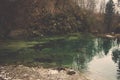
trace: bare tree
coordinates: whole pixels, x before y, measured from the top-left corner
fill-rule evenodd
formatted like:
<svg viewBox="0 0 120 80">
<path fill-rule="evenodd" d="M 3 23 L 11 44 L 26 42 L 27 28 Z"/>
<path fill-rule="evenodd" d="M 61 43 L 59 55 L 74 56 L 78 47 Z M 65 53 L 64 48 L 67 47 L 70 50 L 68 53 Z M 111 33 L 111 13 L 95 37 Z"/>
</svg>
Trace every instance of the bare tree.
<svg viewBox="0 0 120 80">
<path fill-rule="evenodd" d="M 94 12 L 96 5 L 96 0 L 87 0 L 88 9 L 93 12 Z"/>
<path fill-rule="evenodd" d="M 77 3 L 81 8 L 86 9 L 87 9 L 93 12 L 95 10 L 96 4 L 96 0 L 74 0 L 76 4 Z"/>
<path fill-rule="evenodd" d="M 100 7 L 99 11 L 100 13 L 104 13 L 105 11 L 105 7 L 106 5 L 105 0 L 102 0 L 100 3 Z"/>
</svg>

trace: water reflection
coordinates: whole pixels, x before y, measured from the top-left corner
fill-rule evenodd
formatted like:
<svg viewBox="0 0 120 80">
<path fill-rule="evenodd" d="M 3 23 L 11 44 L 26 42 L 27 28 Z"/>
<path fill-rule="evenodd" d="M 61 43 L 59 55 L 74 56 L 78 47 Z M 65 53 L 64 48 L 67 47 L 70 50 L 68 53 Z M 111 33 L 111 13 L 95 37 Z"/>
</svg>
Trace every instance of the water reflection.
<svg viewBox="0 0 120 80">
<path fill-rule="evenodd" d="M 110 54 L 111 56 L 112 54 L 112 59 L 118 66 L 117 73 L 118 77 L 118 80 L 120 80 L 120 49 L 119 40 L 117 39 L 106 39 L 96 38 L 83 35 L 85 36 L 75 37 L 70 37 L 70 36 L 63 39 L 51 40 L 48 41 L 44 43 L 40 43 L 36 44 L 31 47 L 26 47 L 18 49 L 14 49 L 8 48 L 0 49 L 0 64 L 11 64 L 15 63 L 26 64 L 40 63 L 41 66 L 41 64 L 44 66 L 68 66 L 80 71 L 84 72 L 88 70 L 89 64 L 92 61 L 94 61 L 94 57 L 99 56 L 97 57 L 102 58 Z M 111 54 L 110 52 L 111 50 Z M 111 58 L 110 56 L 109 58 Z M 103 61 L 102 63 L 104 63 Z"/>
<path fill-rule="evenodd" d="M 87 67 L 91 66 L 89 64 L 91 62 L 93 62 L 96 67 L 94 66 L 91 67 L 93 67 L 92 69 L 94 73 L 94 69 L 97 68 L 99 68 L 101 68 L 98 66 L 98 67 L 97 66 L 98 65 L 100 64 L 104 66 L 102 66 L 100 66 L 103 67 L 103 69 L 99 69 L 101 70 L 105 70 L 104 69 L 105 66 L 106 68 L 106 65 L 110 65 L 111 67 L 109 68 L 114 68 L 113 70 L 113 74 L 112 71 L 110 72 L 109 76 L 105 74 L 109 73 L 109 70 L 107 73 L 104 71 L 100 71 L 102 73 L 102 72 L 104 73 L 100 76 L 104 76 L 106 77 L 103 77 L 107 79 L 104 80 L 110 80 L 108 79 L 107 78 L 110 77 L 111 77 L 111 80 L 116 80 L 114 72 L 114 69 L 116 69 L 117 75 L 117 80 L 120 80 L 120 47 L 119 40 L 117 39 L 106 39 L 97 38 L 93 39 L 86 44 L 88 45 L 82 46 L 82 47 L 79 51 L 75 57 L 74 55 L 73 64 L 73 68 L 80 71 L 86 72 L 86 71 L 90 69 Z M 101 58 L 102 64 L 101 62 L 97 62 L 97 64 L 96 61 L 94 61 L 94 57 L 95 58 L 97 57 Z M 118 65 L 117 68 L 113 67 L 113 64 L 115 67 L 115 64 L 112 63 L 110 59 L 111 59 Z M 106 62 L 108 63 L 104 63 L 104 60 L 108 61 Z M 97 80 L 99 80 L 103 79 L 101 78 L 99 79 Z M 97 69 L 98 70 L 99 72 L 99 70 Z"/>
<path fill-rule="evenodd" d="M 72 66 L 76 69 L 81 70 L 83 70 L 81 69 L 86 70 L 88 65 L 87 64 L 91 61 L 92 61 L 95 56 L 103 57 L 108 54 L 110 49 L 115 45 L 114 42 L 114 40 L 106 39 L 96 38 L 94 39 L 90 40 L 92 41 L 86 42 L 87 44 L 83 46 L 82 45 L 82 49 L 81 47 L 80 49 L 76 56 L 74 56 L 73 63 L 74 66 Z"/>
<path fill-rule="evenodd" d="M 119 48 L 115 50 L 114 49 L 112 56 L 112 60 L 118 65 L 117 68 L 118 66 L 117 72 L 118 76 L 117 79 L 120 80 L 120 48 Z"/>
</svg>

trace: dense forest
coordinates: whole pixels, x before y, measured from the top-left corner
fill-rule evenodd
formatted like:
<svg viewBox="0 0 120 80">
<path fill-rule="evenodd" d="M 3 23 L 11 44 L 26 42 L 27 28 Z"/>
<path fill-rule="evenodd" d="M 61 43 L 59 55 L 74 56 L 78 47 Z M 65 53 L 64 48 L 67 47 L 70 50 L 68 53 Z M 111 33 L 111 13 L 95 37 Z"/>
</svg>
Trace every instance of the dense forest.
<svg viewBox="0 0 120 80">
<path fill-rule="evenodd" d="M 102 3 L 98 5 L 96 0 L 0 0 L 0 38 L 21 38 L 36 37 L 48 35 L 56 35 L 72 33 L 76 32 L 99 33 L 110 33 L 114 32 L 115 33 L 119 33 L 120 29 L 120 15 L 118 11 L 116 11 L 115 6 L 115 5 L 119 6 L 119 1 L 118 4 L 116 4 L 111 0 L 110 0 L 106 3 L 103 1 L 100 2 Z M 99 6 L 99 10 L 98 8 Z"/>
</svg>

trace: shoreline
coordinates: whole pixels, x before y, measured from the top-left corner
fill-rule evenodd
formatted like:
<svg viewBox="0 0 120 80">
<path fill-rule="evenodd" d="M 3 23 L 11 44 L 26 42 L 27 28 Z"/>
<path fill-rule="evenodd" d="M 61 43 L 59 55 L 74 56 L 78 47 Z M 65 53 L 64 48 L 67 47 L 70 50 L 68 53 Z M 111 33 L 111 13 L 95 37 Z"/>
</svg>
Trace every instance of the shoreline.
<svg viewBox="0 0 120 80">
<path fill-rule="evenodd" d="M 117 34 L 113 33 L 88 33 L 96 37 L 106 38 L 111 39 L 115 39 L 116 38 L 120 39 L 120 33 Z M 16 37 L 13 38 L 9 39 L 4 39 L 0 38 L 0 43 L 4 42 L 2 41 L 11 40 L 28 40 L 23 38 L 24 39 L 15 39 Z M 58 35 L 54 35 L 51 37 L 55 36 L 59 37 L 57 36 L 64 36 L 69 35 L 73 36 L 71 34 L 76 34 L 74 35 L 83 34 L 85 33 L 70 33 L 70 34 L 66 34 Z M 43 36 L 45 37 L 42 36 L 41 38 L 50 37 L 52 36 Z M 36 38 L 38 38 L 37 36 Z M 34 36 L 34 38 L 35 38 L 35 37 Z"/>
<path fill-rule="evenodd" d="M 28 67 L 21 65 L 10 65 L 6 66 L 0 66 L 0 80 L 90 80 L 88 79 L 84 76 L 83 77 L 82 73 L 69 69 L 65 69 L 64 71 L 64 69 L 59 71 L 56 69 L 51 68 L 35 67 Z"/>
<path fill-rule="evenodd" d="M 114 34 L 106 33 L 104 34 L 92 34 L 95 35 L 97 37 L 105 38 L 112 39 L 117 39 L 115 38 L 120 39 L 120 34 Z"/>
</svg>

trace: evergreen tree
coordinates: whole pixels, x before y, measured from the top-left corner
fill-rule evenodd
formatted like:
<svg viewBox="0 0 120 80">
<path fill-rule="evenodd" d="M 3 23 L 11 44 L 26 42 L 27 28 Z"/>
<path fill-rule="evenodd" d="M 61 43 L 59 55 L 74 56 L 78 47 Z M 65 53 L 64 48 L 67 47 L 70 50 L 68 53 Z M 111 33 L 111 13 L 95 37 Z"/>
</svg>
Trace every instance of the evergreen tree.
<svg viewBox="0 0 120 80">
<path fill-rule="evenodd" d="M 105 22 L 106 30 L 108 32 L 112 31 L 110 30 L 112 26 L 113 17 L 115 10 L 114 9 L 114 5 L 115 7 L 113 0 L 109 0 L 106 5 L 105 14 L 105 20 L 104 18 Z"/>
</svg>

